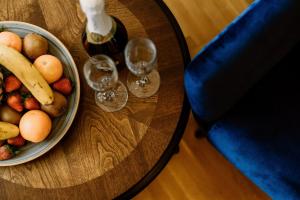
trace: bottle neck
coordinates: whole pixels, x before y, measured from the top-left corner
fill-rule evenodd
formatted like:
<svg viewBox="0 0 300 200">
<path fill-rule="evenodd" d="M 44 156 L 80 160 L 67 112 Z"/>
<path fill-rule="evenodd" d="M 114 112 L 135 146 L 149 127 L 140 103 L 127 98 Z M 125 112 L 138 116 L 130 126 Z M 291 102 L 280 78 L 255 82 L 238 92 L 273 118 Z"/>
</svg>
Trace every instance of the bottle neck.
<svg viewBox="0 0 300 200">
<path fill-rule="evenodd" d="M 113 38 L 116 32 L 117 28 L 117 24 L 113 17 L 107 15 L 107 17 L 109 17 L 110 22 L 111 26 L 106 26 L 106 30 L 102 29 L 102 31 L 96 31 L 98 30 L 92 31 L 90 23 L 88 22 L 86 26 L 86 32 L 87 40 L 89 43 L 96 44 L 101 44 L 107 42 Z M 103 24 L 104 18 L 100 18 L 99 19 L 97 27 L 101 27 L 101 24 Z M 106 18 L 104 19 L 107 20 L 109 19 L 107 18 Z M 99 25 L 99 21 L 101 21 L 100 23 Z M 97 22 L 97 20 L 94 21 Z M 94 27 L 96 27 L 95 26 L 91 26 Z M 107 27 L 108 27 L 110 28 L 108 29 Z"/>
<path fill-rule="evenodd" d="M 87 38 L 89 43 L 100 44 L 110 40 L 113 36 L 115 34 L 116 24 L 113 18 L 106 13 L 105 8 L 105 0 L 80 0 L 80 3 L 81 7 L 87 18 L 86 32 Z"/>
</svg>

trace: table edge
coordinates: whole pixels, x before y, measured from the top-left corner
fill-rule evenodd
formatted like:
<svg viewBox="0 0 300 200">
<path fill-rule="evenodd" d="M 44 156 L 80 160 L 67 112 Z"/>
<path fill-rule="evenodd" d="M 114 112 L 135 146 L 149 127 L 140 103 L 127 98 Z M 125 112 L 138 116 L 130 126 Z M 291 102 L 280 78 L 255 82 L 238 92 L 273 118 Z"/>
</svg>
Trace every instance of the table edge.
<svg viewBox="0 0 300 200">
<path fill-rule="evenodd" d="M 148 186 L 160 173 L 165 167 L 169 161 L 172 157 L 176 148 L 178 147 L 186 127 L 188 120 L 190 112 L 190 105 L 185 92 L 184 96 L 183 105 L 178 123 L 177 124 L 174 134 L 170 142 L 160 158 L 151 170 L 138 182 L 125 192 L 115 198 L 113 198 L 117 200 L 122 199 L 131 199 Z M 161 0 L 154 0 L 159 6 L 168 19 L 171 25 L 174 30 L 177 40 L 179 43 L 180 49 L 183 57 L 184 67 L 185 68 L 191 60 L 189 50 L 185 38 L 181 29 L 175 17 L 171 11 L 165 3 Z"/>
</svg>

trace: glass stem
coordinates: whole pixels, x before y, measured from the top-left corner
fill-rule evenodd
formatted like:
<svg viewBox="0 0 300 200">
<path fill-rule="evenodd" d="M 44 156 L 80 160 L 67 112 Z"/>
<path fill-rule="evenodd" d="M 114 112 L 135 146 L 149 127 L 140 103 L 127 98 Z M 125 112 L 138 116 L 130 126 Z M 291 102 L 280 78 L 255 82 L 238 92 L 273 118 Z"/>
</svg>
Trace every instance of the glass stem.
<svg viewBox="0 0 300 200">
<path fill-rule="evenodd" d="M 146 84 L 150 84 L 148 83 L 150 82 L 148 77 L 145 75 L 140 78 L 140 79 L 136 81 L 136 84 L 140 86 L 140 87 L 144 87 Z"/>
</svg>

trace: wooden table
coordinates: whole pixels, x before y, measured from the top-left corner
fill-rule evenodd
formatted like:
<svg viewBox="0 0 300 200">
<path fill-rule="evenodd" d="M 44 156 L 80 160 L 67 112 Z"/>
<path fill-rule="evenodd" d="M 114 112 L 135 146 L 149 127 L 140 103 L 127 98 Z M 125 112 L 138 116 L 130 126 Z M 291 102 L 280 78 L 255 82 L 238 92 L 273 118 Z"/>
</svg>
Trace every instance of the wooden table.
<svg viewBox="0 0 300 200">
<path fill-rule="evenodd" d="M 106 113 L 100 110 L 95 104 L 92 91 L 85 82 L 82 72 L 83 63 L 88 58 L 81 44 L 81 35 L 86 21 L 77 0 L 0 0 L 0 20 L 12 20 L 28 22 L 42 27 L 54 34 L 64 43 L 71 53 L 77 65 L 81 81 L 81 99 L 77 115 L 71 128 L 61 142 L 45 155 L 31 162 L 17 166 L 0 168 L 0 199 L 107 199 L 118 198 L 127 199 L 132 197 L 151 182 L 167 163 L 177 147 L 186 124 L 189 112 L 189 107 L 184 94 L 183 83 L 183 73 L 184 67 L 189 61 L 189 54 L 181 31 L 173 16 L 161 0 L 107 0 L 107 10 L 113 15 L 119 18 L 127 27 L 130 38 L 141 36 L 150 37 L 158 47 L 158 67 L 161 77 L 161 84 L 159 92 L 155 96 L 145 99 L 136 98 L 130 94 L 127 106 L 119 112 L 111 113 Z M 120 73 L 120 80 L 125 82 L 128 70 L 124 69 Z"/>
</svg>

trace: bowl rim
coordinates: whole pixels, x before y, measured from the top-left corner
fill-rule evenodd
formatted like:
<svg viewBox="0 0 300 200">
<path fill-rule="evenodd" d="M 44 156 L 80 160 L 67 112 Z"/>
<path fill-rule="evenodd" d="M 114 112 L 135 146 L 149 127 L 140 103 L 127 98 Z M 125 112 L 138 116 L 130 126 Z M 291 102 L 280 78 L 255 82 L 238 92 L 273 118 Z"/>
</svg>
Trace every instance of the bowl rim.
<svg viewBox="0 0 300 200">
<path fill-rule="evenodd" d="M 64 53 L 66 57 L 68 57 L 70 62 L 72 66 L 72 70 L 74 71 L 74 77 L 73 77 L 76 83 L 76 88 L 75 86 L 76 91 L 76 95 L 74 101 L 74 105 L 72 108 L 72 112 L 69 118 L 71 122 L 66 125 L 61 132 L 62 132 L 59 136 L 54 139 L 51 143 L 46 144 L 46 147 L 34 154 L 28 158 L 21 159 L 14 162 L 9 162 L 10 160 L 6 160 L 0 161 L 0 167 L 8 166 L 12 166 L 26 163 L 27 162 L 31 161 L 41 156 L 51 150 L 54 146 L 58 144 L 58 143 L 66 134 L 72 125 L 78 110 L 80 99 L 80 80 L 78 71 L 77 66 L 72 56 L 69 51 L 66 47 L 58 38 L 48 31 L 36 25 L 25 22 L 17 21 L 0 21 L 0 26 L 3 25 L 18 25 L 23 26 L 32 30 L 32 32 L 37 32 L 46 34 L 50 36 L 51 40 L 55 41 L 55 43 L 57 43 Z M 48 38 L 45 39 L 49 40 Z"/>
</svg>

